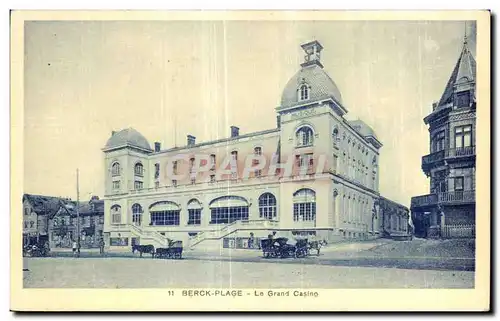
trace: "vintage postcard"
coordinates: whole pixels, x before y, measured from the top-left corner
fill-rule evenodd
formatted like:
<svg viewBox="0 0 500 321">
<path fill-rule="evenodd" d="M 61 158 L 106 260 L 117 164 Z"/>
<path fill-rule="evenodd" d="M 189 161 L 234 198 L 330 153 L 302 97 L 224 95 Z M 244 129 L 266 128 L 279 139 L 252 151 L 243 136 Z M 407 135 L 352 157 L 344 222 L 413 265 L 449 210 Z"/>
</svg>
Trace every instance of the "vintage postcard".
<svg viewBox="0 0 500 321">
<path fill-rule="evenodd" d="M 13 11 L 11 15 L 11 309 L 17 311 L 487 311 L 490 305 L 490 11 L 351 12 L 347 11 L 214 11 L 210 12 L 72 11 Z"/>
</svg>

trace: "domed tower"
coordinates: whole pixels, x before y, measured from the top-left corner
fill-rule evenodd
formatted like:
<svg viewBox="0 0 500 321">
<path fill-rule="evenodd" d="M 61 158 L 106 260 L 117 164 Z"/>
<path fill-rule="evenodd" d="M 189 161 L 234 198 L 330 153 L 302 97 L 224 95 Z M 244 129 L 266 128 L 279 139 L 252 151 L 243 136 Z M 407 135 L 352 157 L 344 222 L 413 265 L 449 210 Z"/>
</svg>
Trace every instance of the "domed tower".
<svg viewBox="0 0 500 321">
<path fill-rule="evenodd" d="M 331 148 L 333 141 L 332 129 L 336 123 L 342 122 L 342 116 L 346 114 L 347 110 L 343 105 L 341 94 L 336 84 L 325 71 L 321 62 L 322 45 L 317 41 L 312 41 L 301 46 L 305 53 L 304 62 L 300 65 L 300 69 L 288 82 L 283 91 L 280 105 L 276 110 L 279 115 L 281 134 L 281 155 L 301 154 L 327 155 L 332 158 Z M 333 163 L 330 158 L 329 163 Z"/>
<path fill-rule="evenodd" d="M 278 115 L 280 131 L 280 145 L 281 163 L 290 164 L 293 160 L 292 179 L 285 178 L 281 187 L 282 199 L 280 222 L 284 228 L 301 229 L 313 228 L 332 229 L 335 225 L 335 219 L 334 214 L 336 205 L 333 201 L 336 190 L 331 173 L 335 171 L 339 150 L 334 148 L 337 142 L 341 127 L 345 126 L 342 117 L 347 111 L 343 104 L 341 94 L 336 84 L 325 71 L 321 62 L 322 45 L 317 41 L 312 41 L 301 46 L 305 53 L 304 61 L 297 72 L 288 82 L 283 90 L 280 106 L 276 108 Z M 290 171 L 288 166 L 284 171 Z M 316 213 L 316 208 L 322 209 Z M 289 214 L 293 208 L 293 215 Z"/>
<path fill-rule="evenodd" d="M 113 131 L 111 136 L 103 149 L 105 156 L 105 194 L 110 196 L 118 194 L 128 193 L 128 190 L 147 187 L 148 182 L 146 169 L 149 168 L 147 162 L 148 162 L 147 155 L 153 152 L 148 141 L 143 135 L 133 128 L 128 128 L 117 132 Z"/>
</svg>

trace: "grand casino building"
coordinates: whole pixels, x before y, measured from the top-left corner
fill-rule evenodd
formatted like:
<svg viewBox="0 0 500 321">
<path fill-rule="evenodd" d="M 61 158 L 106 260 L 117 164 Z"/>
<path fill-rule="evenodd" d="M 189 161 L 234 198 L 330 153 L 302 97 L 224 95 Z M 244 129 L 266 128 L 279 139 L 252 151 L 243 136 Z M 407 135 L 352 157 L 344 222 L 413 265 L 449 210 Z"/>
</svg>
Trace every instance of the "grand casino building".
<svg viewBox="0 0 500 321">
<path fill-rule="evenodd" d="M 244 248 L 251 232 L 254 238 L 266 237 L 272 231 L 288 237 L 313 234 L 330 242 L 346 238 L 381 237 L 383 230 L 390 233 L 407 232 L 408 211 L 393 211 L 398 220 L 383 220 L 379 214 L 379 151 L 382 146 L 373 129 L 361 120 L 348 121 L 343 117 L 347 114 L 339 89 L 323 68 L 320 57 L 323 48 L 317 40 L 301 45 L 306 54 L 298 72 L 287 82 L 282 94 L 280 106 L 276 108 L 277 127 L 259 132 L 240 134 L 238 128 L 232 125 L 230 137 L 214 141 L 197 143 L 195 137 L 188 135 L 186 146 L 164 149 L 156 142 L 151 146 L 147 139 L 132 127 L 113 133 L 103 148 L 105 164 L 105 214 L 104 235 L 106 244 L 113 249 L 128 249 L 135 243 L 165 246 L 167 239 L 183 240 L 184 246 L 219 245 Z M 399 223 L 385 226 L 384 221 Z M 219 169 L 226 169 L 222 175 Z"/>
</svg>

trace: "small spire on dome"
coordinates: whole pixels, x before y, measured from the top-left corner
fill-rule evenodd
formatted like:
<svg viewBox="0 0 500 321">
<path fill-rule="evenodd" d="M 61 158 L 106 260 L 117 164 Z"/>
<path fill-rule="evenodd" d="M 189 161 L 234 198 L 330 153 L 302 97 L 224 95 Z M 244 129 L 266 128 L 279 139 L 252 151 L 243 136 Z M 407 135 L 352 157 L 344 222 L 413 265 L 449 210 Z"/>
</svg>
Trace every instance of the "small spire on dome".
<svg viewBox="0 0 500 321">
<path fill-rule="evenodd" d="M 464 27 L 464 45 L 466 45 L 468 41 L 467 36 L 467 22 L 465 22 Z"/>
<path fill-rule="evenodd" d="M 304 63 L 301 64 L 302 67 L 304 67 L 315 64 L 323 68 L 323 66 L 320 61 L 320 54 L 323 47 L 320 43 L 319 41 L 315 40 L 301 45 L 302 49 L 304 50 L 306 54 L 304 58 Z"/>
</svg>

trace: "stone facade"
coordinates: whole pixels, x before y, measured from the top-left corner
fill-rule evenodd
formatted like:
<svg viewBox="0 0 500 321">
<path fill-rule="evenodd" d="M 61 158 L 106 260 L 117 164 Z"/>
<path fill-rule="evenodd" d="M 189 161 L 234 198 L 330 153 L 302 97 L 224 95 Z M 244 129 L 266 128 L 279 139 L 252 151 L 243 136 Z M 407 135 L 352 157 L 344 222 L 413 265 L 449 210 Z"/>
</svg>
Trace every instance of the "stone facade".
<svg viewBox="0 0 500 321">
<path fill-rule="evenodd" d="M 337 87 L 323 69 L 319 57 L 322 46 L 315 41 L 303 45 L 307 59 L 285 87 L 280 106 L 276 108 L 278 122 L 276 128 L 248 134 L 240 134 L 237 127 L 231 127 L 231 137 L 211 142 L 196 143 L 195 137 L 188 135 L 186 146 L 162 150 L 159 142 L 152 148 L 142 135 L 131 128 L 112 133 L 104 149 L 105 181 L 104 230 L 107 244 L 114 248 L 125 248 L 134 243 L 154 243 L 161 247 L 166 238 L 176 239 L 192 245 L 212 241 L 220 244 L 228 235 L 245 243 L 251 232 L 256 237 L 266 237 L 272 230 L 289 237 L 303 232 L 332 241 L 345 238 L 363 238 L 380 235 L 380 226 L 376 203 L 379 198 L 379 150 L 382 145 L 371 128 L 362 121 L 349 122 L 343 117 L 347 112 Z M 185 176 L 173 178 L 178 172 Z"/>
</svg>

